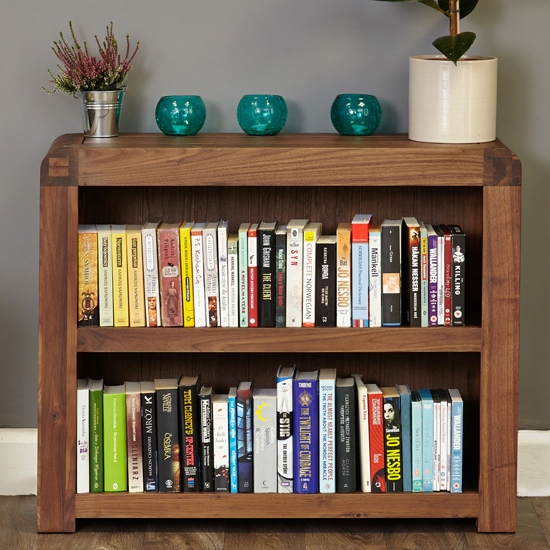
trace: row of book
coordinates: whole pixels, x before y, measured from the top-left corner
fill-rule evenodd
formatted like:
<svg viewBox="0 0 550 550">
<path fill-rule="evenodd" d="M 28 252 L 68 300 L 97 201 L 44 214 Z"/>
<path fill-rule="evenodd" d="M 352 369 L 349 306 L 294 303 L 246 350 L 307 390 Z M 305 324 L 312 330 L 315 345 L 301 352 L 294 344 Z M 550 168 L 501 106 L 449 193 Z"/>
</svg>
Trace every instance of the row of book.
<svg viewBox="0 0 550 550">
<path fill-rule="evenodd" d="M 352 327 L 465 325 L 465 234 L 459 225 L 429 225 L 410 217 L 373 224 L 371 214 L 356 214 L 351 221 L 339 223 L 335 235 L 324 235 L 322 223 L 295 218 L 283 225 L 276 222 L 241 223 L 237 233 L 228 233 L 228 221 L 205 223 L 147 223 L 143 225 L 79 225 L 79 264 L 78 325 L 124 326 L 247 327 L 298 327 L 327 326 Z"/>
<path fill-rule="evenodd" d="M 273 493 L 398 492 L 462 491 L 463 402 L 458 390 L 421 389 L 411 391 L 407 385 L 384 387 L 362 381 L 361 375 L 338 377 L 335 368 L 301 372 L 294 367 L 279 367 L 275 389 L 255 389 L 251 381 L 241 382 L 226 394 L 213 393 L 213 387 L 202 384 L 200 376 L 127 383 L 119 386 L 104 386 L 102 380 L 79 379 L 77 393 L 77 492 L 164 492 L 197 491 Z"/>
</svg>

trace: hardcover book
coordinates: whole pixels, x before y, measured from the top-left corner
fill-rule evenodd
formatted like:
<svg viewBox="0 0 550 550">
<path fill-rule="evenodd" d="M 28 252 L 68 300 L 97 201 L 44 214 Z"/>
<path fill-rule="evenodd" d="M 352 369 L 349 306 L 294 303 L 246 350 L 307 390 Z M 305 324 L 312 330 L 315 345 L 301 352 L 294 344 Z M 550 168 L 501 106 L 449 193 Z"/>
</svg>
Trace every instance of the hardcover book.
<svg viewBox="0 0 550 550">
<path fill-rule="evenodd" d="M 295 367 L 287 367 L 279 366 L 276 377 L 277 399 L 277 436 L 278 458 L 277 462 L 278 474 L 278 493 L 293 493 L 293 433 L 294 429 L 293 418 L 293 380 L 295 372 Z"/>
<path fill-rule="evenodd" d="M 175 326 L 183 326 L 181 288 L 182 290 L 180 260 L 179 231 L 180 224 L 162 222 L 159 226 L 157 232 L 158 243 L 159 269 L 161 297 L 162 302 L 161 305 L 162 326 L 166 327 Z"/>
<path fill-rule="evenodd" d="M 104 445 L 103 422 L 103 380 L 90 379 L 89 385 L 90 428 L 89 426 L 90 438 L 90 492 L 104 492 Z"/>
<path fill-rule="evenodd" d="M 369 235 L 369 327 L 382 327 L 382 284 L 381 261 L 381 228 L 380 224 L 374 224 L 370 226 Z"/>
<path fill-rule="evenodd" d="M 412 472 L 412 492 L 422 492 L 422 478 L 423 462 L 422 450 L 423 446 L 422 437 L 422 403 L 418 390 L 411 391 L 411 450 Z"/>
<path fill-rule="evenodd" d="M 146 323 L 148 327 L 156 327 L 161 326 L 161 309 L 159 279 L 157 237 L 158 222 L 147 222 L 142 228 L 142 246 L 143 268 L 144 293 L 146 316 Z"/>
<path fill-rule="evenodd" d="M 383 220 L 381 228 L 381 256 L 382 278 L 382 322 L 383 326 L 401 326 L 401 220 Z"/>
<path fill-rule="evenodd" d="M 351 290 L 351 223 L 345 222 L 339 222 L 337 229 L 337 260 L 336 283 L 337 287 L 336 304 L 336 326 L 341 327 L 351 327 L 351 321 L 352 299 Z"/>
<path fill-rule="evenodd" d="M 248 230 L 248 263 L 247 267 L 248 279 L 248 327 L 258 327 L 258 293 L 258 231 L 259 223 L 252 223 Z"/>
<path fill-rule="evenodd" d="M 278 493 L 277 453 L 277 389 L 262 389 L 254 389 L 253 396 L 253 487 L 255 493 Z"/>
<path fill-rule="evenodd" d="M 294 412 L 293 416 L 294 428 L 294 493 L 319 493 L 319 462 L 318 458 L 319 442 L 319 414 L 318 391 L 318 370 L 314 371 L 297 371 L 293 382 L 293 402 Z"/>
<path fill-rule="evenodd" d="M 204 274 L 204 258 L 203 231 L 205 227 L 205 222 L 194 223 L 191 230 L 192 267 L 193 271 L 193 289 L 194 311 L 194 326 L 202 328 L 207 327 L 207 313 L 206 294 Z"/>
<path fill-rule="evenodd" d="M 358 458 L 361 484 L 361 490 L 364 492 L 371 492 L 370 452 L 369 433 L 369 415 L 368 417 L 369 408 L 367 388 L 362 379 L 361 374 L 354 374 L 355 383 L 357 395 L 356 394 L 358 427 L 357 431 L 358 439 L 358 443 L 357 447 L 359 450 Z"/>
<path fill-rule="evenodd" d="M 221 326 L 220 320 L 219 293 L 219 279 L 218 264 L 219 260 L 217 244 L 217 240 L 218 222 L 208 222 L 203 229 L 204 274 L 205 299 L 206 309 L 206 327 L 213 327 Z"/>
<path fill-rule="evenodd" d="M 253 492 L 253 442 L 252 419 L 252 395 L 253 385 L 252 381 L 242 381 L 238 383 L 236 395 L 237 407 L 237 445 L 238 487 L 239 492 Z"/>
<path fill-rule="evenodd" d="M 142 431 L 141 418 L 141 387 L 139 382 L 125 382 L 126 402 L 127 442 L 128 480 L 128 492 L 144 492 Z"/>
<path fill-rule="evenodd" d="M 158 492 L 158 455 L 156 414 L 155 389 L 154 382 L 150 381 L 143 381 L 140 383 L 141 401 L 142 443 L 143 453 L 144 489 L 145 492 Z"/>
<path fill-rule="evenodd" d="M 180 447 L 178 425 L 178 379 L 155 379 L 157 430 L 158 462 L 159 492 L 181 492 L 180 453 Z"/>
<path fill-rule="evenodd" d="M 130 327 L 139 327 L 146 326 L 146 317 L 144 287 L 144 272 L 142 246 L 142 226 L 129 224 L 127 227 L 127 255 L 128 277 L 128 293 L 129 323 Z"/>
<path fill-rule="evenodd" d="M 113 253 L 113 306 L 114 326 L 129 326 L 128 291 L 128 281 L 126 231 L 126 225 L 117 224 L 111 226 L 112 235 Z"/>
<path fill-rule="evenodd" d="M 403 470 L 402 447 L 402 432 L 400 402 L 400 397 L 396 387 L 381 387 L 383 399 L 384 414 L 385 458 L 386 492 L 399 492 L 403 491 Z"/>
<path fill-rule="evenodd" d="M 419 327 L 421 326 L 421 258 L 420 225 L 415 217 L 403 217 L 403 223 L 402 236 L 403 240 L 402 253 L 402 305 L 403 321 L 410 326 Z"/>
<path fill-rule="evenodd" d="M 286 327 L 302 327 L 303 282 L 303 233 L 308 221 L 307 219 L 291 219 L 287 225 L 286 274 Z"/>
<path fill-rule="evenodd" d="M 90 490 L 90 433 L 89 429 L 90 423 L 89 394 L 88 379 L 77 379 L 77 447 L 76 449 L 77 453 L 76 468 L 77 474 L 76 493 L 88 493 Z"/>
<path fill-rule="evenodd" d="M 127 492 L 127 454 L 125 389 L 124 385 L 105 385 L 103 394 L 104 422 L 104 492 Z"/>
<path fill-rule="evenodd" d="M 192 221 L 181 223 L 180 230 L 180 252 L 181 260 L 183 317 L 184 327 L 195 327 L 194 304 L 194 298 L 193 281 L 194 277 L 193 268 L 193 255 L 191 237 L 191 231 L 194 224 Z"/>
<path fill-rule="evenodd" d="M 212 417 L 212 398 L 213 390 L 212 386 L 207 386 L 203 385 L 199 390 L 198 394 L 199 410 L 200 410 L 201 456 L 200 462 L 201 468 L 202 491 L 209 492 L 214 491 L 214 464 L 213 455 L 214 449 L 213 440 Z"/>
<path fill-rule="evenodd" d="M 78 226 L 78 325 L 79 326 L 99 325 L 99 304 L 98 267 L 98 236 L 96 226 L 89 224 Z"/>
<path fill-rule="evenodd" d="M 183 449 L 182 452 L 182 490 L 185 492 L 197 492 L 201 490 L 200 471 L 200 413 L 198 403 L 198 392 L 200 385 L 200 376 L 188 376 L 182 375 L 178 381 L 178 391 L 179 423 L 180 437 Z"/>
<path fill-rule="evenodd" d="M 228 221 L 222 219 L 218 225 L 217 231 L 218 259 L 219 293 L 219 326 L 225 327 L 229 327 L 229 294 L 228 249 Z"/>
<path fill-rule="evenodd" d="M 369 231 L 372 221 L 372 214 L 355 214 L 351 222 L 352 270 L 352 326 L 357 327 L 369 327 Z"/>
<path fill-rule="evenodd" d="M 229 428 L 229 472 L 230 480 L 229 489 L 231 493 L 238 493 L 238 483 L 237 440 L 237 403 L 236 401 L 237 387 L 230 387 L 228 394 L 228 406 Z"/>
<path fill-rule="evenodd" d="M 212 420 L 213 430 L 213 455 L 214 477 L 214 490 L 217 492 L 229 492 L 230 484 L 229 441 L 229 429 L 228 394 L 214 394 L 212 397 L 212 412 L 213 416 Z"/>
<path fill-rule="evenodd" d="M 336 417 L 336 384 L 337 372 L 335 368 L 324 368 L 319 370 L 319 472 L 320 476 L 319 489 L 320 493 L 334 493 L 336 490 Z"/>
<path fill-rule="evenodd" d="M 239 327 L 239 284 L 238 249 L 238 234 L 230 234 L 228 237 L 228 289 L 229 327 Z"/>
<path fill-rule="evenodd" d="M 412 424 L 411 391 L 407 384 L 398 384 L 396 387 L 400 397 L 401 420 L 402 430 L 402 460 L 403 482 L 403 491 L 408 492 L 412 492 L 412 440 L 411 436 Z"/>
<path fill-rule="evenodd" d="M 356 394 L 355 381 L 353 377 L 340 378 L 336 379 L 336 415 L 337 419 L 336 428 L 336 492 L 355 492 L 357 487 L 356 466 L 357 462 L 356 449 Z"/>
<path fill-rule="evenodd" d="M 450 389 L 449 393 L 451 400 L 451 413 L 452 417 L 451 424 L 452 428 L 451 437 L 452 444 L 451 459 L 451 478 L 450 489 L 452 493 L 462 493 L 463 448 L 464 403 L 458 389 Z"/>
<path fill-rule="evenodd" d="M 311 327 L 315 326 L 315 308 L 316 268 L 316 244 L 318 239 L 322 232 L 322 223 L 316 222 L 309 222 L 304 229 L 303 262 L 303 285 L 302 322 L 302 326 L 307 327 Z"/>
<path fill-rule="evenodd" d="M 264 327 L 275 327 L 276 282 L 275 261 L 275 233 L 277 226 L 277 222 L 261 222 L 258 229 L 259 284 L 258 311 L 259 309 L 259 326 Z"/>
<path fill-rule="evenodd" d="M 453 326 L 465 326 L 465 297 L 466 245 L 465 241 L 466 239 L 465 233 L 459 225 L 449 225 L 452 237 L 452 286 L 451 315 Z"/>
<path fill-rule="evenodd" d="M 380 387 L 372 382 L 366 384 L 368 398 L 369 410 L 369 430 L 371 485 L 371 492 L 386 492 L 385 466 L 384 457 L 384 431 L 382 393 Z"/>
<path fill-rule="evenodd" d="M 113 289 L 112 278 L 113 274 L 112 255 L 112 247 L 111 226 L 107 224 L 97 224 L 98 254 L 98 292 L 99 314 L 99 326 L 113 326 Z"/>
<path fill-rule="evenodd" d="M 286 253 L 287 225 L 279 225 L 276 230 L 275 235 L 275 327 L 286 327 Z"/>
<path fill-rule="evenodd" d="M 238 234 L 238 251 L 239 273 L 239 327 L 248 327 L 248 297 L 249 293 L 248 288 L 248 231 L 251 224 L 247 222 L 243 222 L 239 227 Z"/>
<path fill-rule="evenodd" d="M 336 235 L 322 235 L 317 239 L 316 264 L 316 283 L 315 290 L 316 294 L 315 315 L 315 326 L 336 326 Z"/>
</svg>

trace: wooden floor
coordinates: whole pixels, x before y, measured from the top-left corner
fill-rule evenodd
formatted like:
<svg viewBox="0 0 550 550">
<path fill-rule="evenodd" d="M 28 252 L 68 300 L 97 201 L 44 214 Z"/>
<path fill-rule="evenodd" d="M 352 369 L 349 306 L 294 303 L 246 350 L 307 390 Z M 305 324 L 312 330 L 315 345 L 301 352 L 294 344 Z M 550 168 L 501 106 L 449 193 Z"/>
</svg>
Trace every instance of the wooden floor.
<svg viewBox="0 0 550 550">
<path fill-rule="evenodd" d="M 516 549 L 527 550 L 550 549 L 550 498 L 518 498 L 518 526 L 516 534 L 477 534 L 474 520 L 315 520 L 283 522 L 278 520 L 265 521 L 229 520 L 222 521 L 152 520 L 78 520 L 76 534 L 36 534 L 36 497 L 30 496 L 5 497 L 0 497 L 0 550 L 65 549 L 99 550 L 180 549 L 245 550 L 251 549 L 272 550 L 333 550 L 338 549 L 399 550 L 465 550 Z"/>
</svg>

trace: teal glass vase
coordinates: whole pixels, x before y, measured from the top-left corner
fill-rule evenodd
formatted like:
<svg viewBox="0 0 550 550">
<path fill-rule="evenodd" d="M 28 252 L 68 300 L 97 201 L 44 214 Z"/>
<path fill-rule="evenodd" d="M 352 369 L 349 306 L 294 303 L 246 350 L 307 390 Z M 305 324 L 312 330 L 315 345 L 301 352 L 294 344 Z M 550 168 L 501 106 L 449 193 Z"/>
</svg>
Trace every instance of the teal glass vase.
<svg viewBox="0 0 550 550">
<path fill-rule="evenodd" d="M 288 112 L 286 103 L 283 97 L 279 95 L 259 94 L 250 94 L 243 96 L 239 102 L 237 109 L 237 120 L 242 130 L 248 135 L 257 136 L 275 135 L 281 131 L 286 123 Z"/>
<path fill-rule="evenodd" d="M 161 97 L 156 106 L 155 116 L 157 125 L 162 132 L 167 135 L 178 136 L 188 136 L 197 134 L 203 126 L 206 119 L 206 110 L 205 105 L 201 97 L 197 95 L 170 95 Z"/>
<path fill-rule="evenodd" d="M 374 95 L 358 94 L 342 94 L 337 96 L 333 102 L 330 113 L 333 126 L 341 135 L 360 136 L 371 135 L 379 126 L 381 119 L 381 108 L 378 100 Z"/>
</svg>

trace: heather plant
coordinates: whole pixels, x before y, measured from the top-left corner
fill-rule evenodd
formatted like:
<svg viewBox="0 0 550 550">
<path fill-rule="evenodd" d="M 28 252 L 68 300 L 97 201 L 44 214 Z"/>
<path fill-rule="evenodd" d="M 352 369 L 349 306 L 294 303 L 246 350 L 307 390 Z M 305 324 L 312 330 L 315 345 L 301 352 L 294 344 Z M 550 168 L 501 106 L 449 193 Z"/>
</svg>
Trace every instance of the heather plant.
<svg viewBox="0 0 550 550">
<path fill-rule="evenodd" d="M 69 22 L 70 32 L 73 44 L 69 44 L 61 31 L 59 41 L 54 41 L 53 51 L 61 63 L 57 65 L 60 72 L 56 77 L 49 69 L 50 81 L 54 87 L 53 91 L 42 88 L 52 95 L 58 90 L 73 94 L 94 90 L 117 90 L 123 86 L 132 67 L 132 62 L 139 48 L 139 41 L 131 54 L 129 35 L 126 36 L 126 52 L 123 58 L 118 50 L 118 44 L 113 33 L 113 23 L 106 27 L 106 37 L 101 43 L 96 34 L 95 39 L 99 52 L 98 56 L 90 54 L 86 41 L 81 45 L 76 38 L 72 23 Z"/>
</svg>

